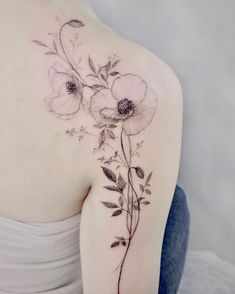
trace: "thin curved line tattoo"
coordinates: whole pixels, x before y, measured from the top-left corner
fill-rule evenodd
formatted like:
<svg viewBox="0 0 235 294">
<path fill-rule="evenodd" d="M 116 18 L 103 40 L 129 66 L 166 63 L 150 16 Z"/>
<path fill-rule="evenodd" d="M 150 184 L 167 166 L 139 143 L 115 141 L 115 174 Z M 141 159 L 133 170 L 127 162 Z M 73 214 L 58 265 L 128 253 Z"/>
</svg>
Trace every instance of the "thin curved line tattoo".
<svg viewBox="0 0 235 294">
<path fill-rule="evenodd" d="M 84 58 L 80 57 L 78 63 L 74 63 L 74 56 L 70 57 L 66 49 L 63 38 L 65 26 L 73 37 L 71 41 L 72 52 L 75 52 L 80 30 L 84 29 L 85 25 L 82 21 L 73 18 L 59 27 L 58 34 L 54 34 L 51 46 L 39 40 L 33 40 L 34 43 L 46 50 L 45 55 L 55 57 L 61 61 L 52 65 L 48 71 L 48 78 L 53 92 L 44 99 L 46 109 L 59 119 L 70 120 L 81 111 L 81 105 L 85 111 L 87 105 L 87 112 L 95 122 L 92 129 L 96 131 L 95 135 L 83 126 L 79 129 L 73 128 L 65 132 L 71 137 L 76 136 L 80 142 L 86 135 L 97 137 L 97 146 L 92 151 L 99 154 L 98 160 L 103 173 L 108 183 L 103 188 L 116 194 L 117 202 L 101 201 L 102 205 L 112 211 L 111 218 L 125 215 L 126 227 L 127 232 L 120 236 L 115 236 L 110 245 L 111 250 L 124 248 L 123 257 L 113 272 L 119 271 L 117 279 L 117 294 L 121 294 L 121 282 L 123 278 L 123 272 L 132 241 L 139 225 L 141 213 L 144 207 L 150 204 L 152 170 L 147 176 L 143 168 L 133 164 L 134 158 L 140 156 L 140 150 L 144 142 L 142 139 L 133 149 L 133 139 L 149 126 L 157 110 L 158 100 L 156 92 L 148 86 L 147 82 L 137 75 L 132 73 L 121 73 L 116 69 L 121 61 L 116 54 L 103 65 L 96 64 L 89 54 L 85 62 L 85 69 L 90 71 L 86 74 L 78 67 Z M 112 156 L 106 156 L 106 147 L 111 150 Z M 85 89 L 90 89 L 90 97 L 85 97 Z"/>
</svg>

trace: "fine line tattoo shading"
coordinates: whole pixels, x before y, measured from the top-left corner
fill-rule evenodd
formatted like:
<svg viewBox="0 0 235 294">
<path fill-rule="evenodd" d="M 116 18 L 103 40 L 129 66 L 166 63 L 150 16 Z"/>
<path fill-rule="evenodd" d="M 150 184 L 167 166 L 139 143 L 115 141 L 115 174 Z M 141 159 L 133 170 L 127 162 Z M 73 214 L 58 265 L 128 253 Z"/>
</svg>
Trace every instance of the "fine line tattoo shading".
<svg viewBox="0 0 235 294">
<path fill-rule="evenodd" d="M 144 142 L 143 139 L 133 147 L 133 138 L 141 133 L 151 122 L 157 110 L 157 95 L 140 76 L 132 73 L 120 73 L 117 68 L 121 60 L 115 55 L 103 65 L 97 65 L 89 54 L 86 61 L 86 68 L 90 72 L 84 76 L 79 66 L 82 60 L 80 56 L 78 62 L 74 62 L 73 57 L 67 50 L 68 45 L 64 39 L 65 28 L 72 30 L 73 38 L 69 41 L 73 53 L 76 49 L 79 38 L 78 32 L 86 26 L 79 20 L 73 19 L 60 26 L 57 34 L 53 34 L 53 40 L 50 46 L 39 40 L 33 40 L 34 43 L 46 50 L 45 55 L 55 57 L 61 61 L 55 63 L 48 69 L 48 78 L 53 92 L 45 98 L 46 109 L 59 119 L 70 120 L 77 114 L 82 107 L 95 121 L 93 127 L 94 133 L 83 126 L 65 131 L 71 137 L 77 134 L 80 142 L 86 135 L 96 136 L 97 140 L 97 147 L 92 151 L 105 153 L 97 159 L 101 164 L 101 169 L 108 183 L 103 188 L 115 194 L 117 201 L 104 200 L 100 203 L 111 211 L 111 217 L 125 216 L 126 233 L 119 236 L 115 236 L 109 248 L 123 248 L 123 257 L 113 272 L 118 270 L 117 285 L 117 294 L 121 294 L 121 283 L 124 267 L 130 246 L 139 225 L 141 213 L 144 207 L 150 204 L 152 171 L 146 175 L 144 168 L 134 164 L 135 157 L 140 157 L 140 150 Z M 105 154 L 106 147 L 113 153 L 110 157 Z M 88 104 L 84 97 L 87 89 L 89 94 Z"/>
</svg>

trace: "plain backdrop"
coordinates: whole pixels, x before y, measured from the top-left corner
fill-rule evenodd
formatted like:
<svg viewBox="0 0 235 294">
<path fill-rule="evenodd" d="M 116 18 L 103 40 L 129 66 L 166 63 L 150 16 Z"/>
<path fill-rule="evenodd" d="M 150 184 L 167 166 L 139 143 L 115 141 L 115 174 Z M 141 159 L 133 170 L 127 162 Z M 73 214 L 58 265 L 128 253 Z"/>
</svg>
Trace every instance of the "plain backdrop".
<svg viewBox="0 0 235 294">
<path fill-rule="evenodd" d="M 173 68 L 180 80 L 183 88 L 184 100 L 184 115 L 182 157 L 178 182 L 187 194 L 191 216 L 190 250 L 209 250 L 214 252 L 222 258 L 235 264 L 235 158 L 234 154 L 235 150 L 235 0 L 88 0 L 100 19 L 121 35 L 144 46 L 159 56 Z"/>
</svg>

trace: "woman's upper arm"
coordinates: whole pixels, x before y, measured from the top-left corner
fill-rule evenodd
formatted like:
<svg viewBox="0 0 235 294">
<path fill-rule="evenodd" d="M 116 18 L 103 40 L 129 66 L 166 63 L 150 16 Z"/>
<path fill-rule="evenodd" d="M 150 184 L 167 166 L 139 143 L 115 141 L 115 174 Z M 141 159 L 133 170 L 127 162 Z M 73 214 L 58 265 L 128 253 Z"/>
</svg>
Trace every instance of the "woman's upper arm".
<svg viewBox="0 0 235 294">
<path fill-rule="evenodd" d="M 84 294 L 100 293 L 105 294 L 153 294 L 157 293 L 160 264 L 161 248 L 165 226 L 177 178 L 181 145 L 182 99 L 181 87 L 175 75 L 166 70 L 169 75 L 167 80 L 162 79 L 162 84 L 150 85 L 144 78 L 135 75 L 123 76 L 114 84 L 111 94 L 116 96 L 114 102 L 105 91 L 92 98 L 90 110 L 94 118 L 98 117 L 96 111 L 102 99 L 106 99 L 107 107 L 116 103 L 121 116 L 121 112 L 132 112 L 132 116 L 117 120 L 104 126 L 97 124 L 97 143 L 99 147 L 98 153 L 94 158 L 94 171 L 95 177 L 93 185 L 83 205 L 81 218 L 80 237 L 81 260 Z M 105 109 L 103 113 L 113 118 L 111 110 Z M 141 93 L 145 93 L 141 99 Z M 134 103 L 128 102 L 125 98 Z"/>
</svg>

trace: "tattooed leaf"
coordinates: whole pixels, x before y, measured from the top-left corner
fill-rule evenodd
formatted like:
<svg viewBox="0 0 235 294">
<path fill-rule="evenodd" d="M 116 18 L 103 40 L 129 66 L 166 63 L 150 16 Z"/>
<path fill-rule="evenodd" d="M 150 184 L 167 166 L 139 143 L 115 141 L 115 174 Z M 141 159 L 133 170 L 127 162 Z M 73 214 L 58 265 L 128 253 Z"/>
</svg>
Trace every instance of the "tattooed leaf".
<svg viewBox="0 0 235 294">
<path fill-rule="evenodd" d="M 119 74 L 119 72 L 115 71 L 114 71 L 110 73 L 111 76 L 115 76 Z"/>
<path fill-rule="evenodd" d="M 105 167 L 102 167 L 104 173 L 108 179 L 116 183 L 116 175 L 109 169 Z"/>
<path fill-rule="evenodd" d="M 96 78 L 98 77 L 94 74 L 88 74 L 87 77 L 92 77 Z"/>
<path fill-rule="evenodd" d="M 122 210 L 117 210 L 113 212 L 112 216 L 117 216 L 121 214 L 122 214 Z"/>
<path fill-rule="evenodd" d="M 124 246 L 126 246 L 126 241 L 122 241 L 121 244 Z"/>
<path fill-rule="evenodd" d="M 135 167 L 135 170 L 138 177 L 142 179 L 144 178 L 144 170 L 140 167 Z"/>
<path fill-rule="evenodd" d="M 141 191 L 144 192 L 144 187 L 141 183 L 139 186 Z"/>
<path fill-rule="evenodd" d="M 104 188 L 106 188 L 107 190 L 119 192 L 121 191 L 115 186 L 104 186 Z"/>
<path fill-rule="evenodd" d="M 98 65 L 98 68 L 97 75 L 99 75 L 103 69 L 103 66 Z"/>
<path fill-rule="evenodd" d="M 103 80 L 106 81 L 106 79 L 105 75 L 101 73 L 100 75 Z"/>
<path fill-rule="evenodd" d="M 118 180 L 117 185 L 118 183 L 118 188 L 122 191 L 123 191 L 126 185 L 126 183 L 124 179 L 123 178 L 119 172 Z"/>
<path fill-rule="evenodd" d="M 49 51 L 51 52 L 46 52 L 45 55 L 57 55 L 57 53 L 55 52 Z"/>
<path fill-rule="evenodd" d="M 74 19 L 76 20 L 72 20 L 67 23 L 69 25 L 72 27 L 77 28 L 85 26 L 84 25 L 81 21 Z"/>
<path fill-rule="evenodd" d="M 99 145 L 99 149 L 104 143 L 106 138 L 106 134 L 105 130 L 102 130 L 99 134 L 98 141 Z"/>
<path fill-rule="evenodd" d="M 139 205 L 138 204 L 134 204 L 133 206 L 135 210 L 139 210 Z"/>
<path fill-rule="evenodd" d="M 123 207 L 124 201 L 122 195 L 121 197 L 120 195 L 118 200 L 121 207 Z"/>
<path fill-rule="evenodd" d="M 105 68 L 106 74 L 107 74 L 111 67 L 111 62 L 110 61 L 106 64 Z"/>
<path fill-rule="evenodd" d="M 151 171 L 147 178 L 145 184 L 146 186 L 148 184 L 151 178 L 152 174 L 152 173 Z"/>
<path fill-rule="evenodd" d="M 149 189 L 145 189 L 145 191 L 147 194 L 151 194 L 151 191 Z"/>
<path fill-rule="evenodd" d="M 115 135 L 113 131 L 108 129 L 107 130 L 108 137 L 114 140 L 115 140 Z"/>
<path fill-rule="evenodd" d="M 151 203 L 148 201 L 143 201 L 142 204 L 147 205 Z"/>
<path fill-rule="evenodd" d="M 108 128 L 116 128 L 117 126 L 118 125 L 110 124 L 109 123 Z"/>
<path fill-rule="evenodd" d="M 111 209 L 115 208 L 119 208 L 118 207 L 115 203 L 109 202 L 101 201 L 105 207 L 106 206 L 108 208 L 113 208 Z"/>
<path fill-rule="evenodd" d="M 103 128 L 105 126 L 102 124 L 96 124 L 92 126 L 98 128 Z"/>
<path fill-rule="evenodd" d="M 91 87 L 94 89 L 98 89 L 96 90 L 104 88 L 104 86 L 99 84 L 93 84 Z"/>
<path fill-rule="evenodd" d="M 96 74 L 96 69 L 94 64 L 91 58 L 90 57 L 89 55 L 88 61 L 90 69 Z"/>
<path fill-rule="evenodd" d="M 118 241 L 116 241 L 111 244 L 111 248 L 119 246 L 120 242 Z"/>
<path fill-rule="evenodd" d="M 114 68 L 120 61 L 121 60 L 117 60 L 113 63 L 112 68 Z"/>
<path fill-rule="evenodd" d="M 56 52 L 58 51 L 57 48 L 57 46 L 55 40 L 53 40 L 53 47 Z"/>
<path fill-rule="evenodd" d="M 123 237 L 116 236 L 114 237 L 120 241 L 124 241 L 126 239 Z"/>
<path fill-rule="evenodd" d="M 47 45 L 42 42 L 38 40 L 33 40 L 33 42 L 40 46 L 48 48 L 47 47 Z"/>
<path fill-rule="evenodd" d="M 139 199 L 134 201 L 134 203 L 138 202 L 139 200 L 139 202 L 144 199 L 146 198 L 144 197 L 140 197 Z"/>
</svg>

